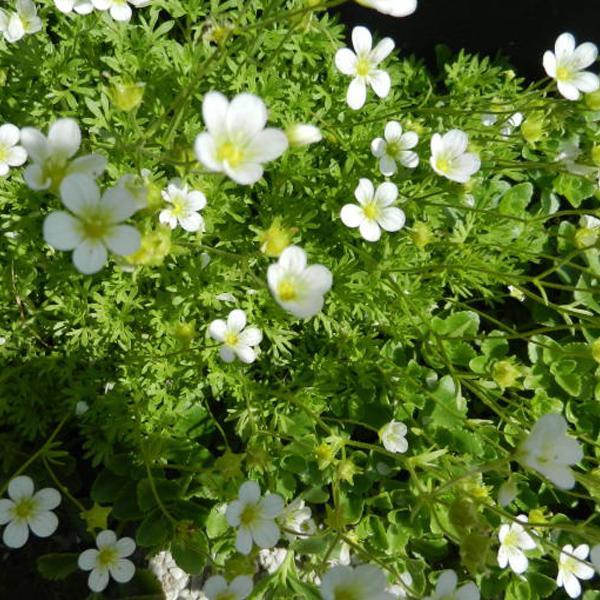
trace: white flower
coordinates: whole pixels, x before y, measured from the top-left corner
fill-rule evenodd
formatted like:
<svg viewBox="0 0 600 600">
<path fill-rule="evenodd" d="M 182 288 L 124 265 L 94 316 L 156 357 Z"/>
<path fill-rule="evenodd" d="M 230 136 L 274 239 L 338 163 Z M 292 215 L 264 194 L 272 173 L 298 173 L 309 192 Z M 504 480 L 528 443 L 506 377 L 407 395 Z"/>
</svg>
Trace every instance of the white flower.
<svg viewBox="0 0 600 600">
<path fill-rule="evenodd" d="M 230 584 L 221 576 L 212 576 L 206 581 L 203 588 L 203 592 L 209 600 L 243 600 L 251 594 L 253 587 L 252 577 L 241 575 L 233 579 Z"/>
<path fill-rule="evenodd" d="M 27 476 L 19 476 L 12 479 L 9 483 L 7 492 L 10 499 L 0 499 L 0 525 L 6 525 L 3 534 L 3 543 L 10 548 L 20 548 L 27 542 L 30 528 L 35 536 L 46 538 L 53 534 L 58 527 L 58 520 L 56 516 L 51 510 L 56 508 L 61 502 L 60 492 L 53 488 L 44 488 L 35 493 L 33 480 Z"/>
<path fill-rule="evenodd" d="M 272 574 L 278 570 L 285 560 L 287 556 L 287 550 L 284 548 L 274 548 L 273 550 L 265 549 L 260 550 L 258 554 L 259 562 L 262 568 L 266 570 L 270 574 Z"/>
<path fill-rule="evenodd" d="M 504 569 L 509 564 L 512 571 L 517 574 L 524 573 L 528 567 L 528 559 L 522 550 L 532 550 L 536 548 L 536 544 L 532 537 L 528 534 L 520 523 L 514 522 L 510 524 L 503 524 L 500 529 L 499 534 L 500 547 L 497 556 L 497 560 L 500 567 Z M 516 518 L 522 522 L 527 522 L 527 517 L 524 515 L 520 515 Z"/>
<path fill-rule="evenodd" d="M 125 22 L 130 20 L 132 16 L 132 10 L 129 4 L 130 4 L 138 8 L 148 6 L 151 2 L 151 0 L 91 0 L 95 8 L 99 10 L 108 10 L 112 18 L 117 21 Z"/>
<path fill-rule="evenodd" d="M 93 11 L 94 7 L 91 0 L 54 0 L 56 7 L 62 12 L 67 14 L 72 12 L 73 10 L 79 14 L 83 15 L 91 13 Z"/>
<path fill-rule="evenodd" d="M 371 86 L 378 97 L 385 98 L 389 93 L 391 86 L 391 81 L 387 72 L 376 67 L 393 51 L 395 45 L 393 40 L 388 37 L 381 40 L 373 50 L 372 45 L 372 35 L 366 27 L 358 26 L 352 30 L 353 52 L 348 48 L 339 49 L 335 56 L 335 65 L 340 72 L 354 78 L 350 84 L 347 94 L 347 103 L 353 109 L 358 110 L 364 105 L 366 98 L 367 84 Z"/>
<path fill-rule="evenodd" d="M 543 64 L 546 74 L 557 81 L 558 89 L 562 96 L 570 100 L 579 100 L 580 92 L 589 93 L 596 91 L 600 86 L 599 76 L 583 70 L 594 63 L 598 54 L 597 47 L 592 43 L 588 42 L 575 47 L 575 39 L 571 33 L 562 33 L 555 42 L 555 52 L 546 51 L 543 57 Z"/>
<path fill-rule="evenodd" d="M 140 210 L 146 208 L 148 205 L 148 190 L 142 179 L 136 175 L 130 174 L 125 174 L 119 178 L 115 186 L 121 188 L 131 195 L 139 211 Z"/>
<path fill-rule="evenodd" d="M 356 0 L 357 3 L 367 7 L 375 9 L 381 13 L 395 17 L 403 17 L 414 13 L 417 7 L 417 0 Z"/>
<path fill-rule="evenodd" d="M 69 162 L 69 159 L 75 155 L 81 144 L 81 133 L 77 122 L 71 119 L 66 118 L 55 121 L 50 127 L 47 138 L 37 129 L 27 127 L 21 130 L 21 142 L 34 164 L 27 167 L 24 173 L 24 180 L 30 188 L 36 191 L 50 189 L 57 192 L 61 181 L 67 176 L 76 173 L 82 173 L 94 178 L 100 175 L 106 169 L 106 160 L 103 156 L 95 154 L 86 155 Z"/>
<path fill-rule="evenodd" d="M 423 600 L 479 600 L 480 596 L 479 588 L 472 582 L 468 582 L 457 589 L 457 585 L 458 579 L 456 573 L 452 570 L 445 570 L 440 575 L 437 581 L 435 591 L 432 596 L 428 596 Z"/>
<path fill-rule="evenodd" d="M 86 413 L 89 409 L 89 405 L 84 401 L 78 401 L 75 407 L 75 413 L 77 416 L 81 416 Z"/>
<path fill-rule="evenodd" d="M 484 126 L 489 127 L 493 126 L 497 121 L 497 115 L 493 113 L 483 113 L 480 118 L 481 122 Z"/>
<path fill-rule="evenodd" d="M 403 453 L 407 451 L 408 447 L 408 443 L 405 437 L 408 429 L 404 423 L 393 420 L 387 424 L 379 431 L 380 438 L 386 450 L 396 453 Z"/>
<path fill-rule="evenodd" d="M 562 549 L 559 560 L 559 569 L 556 581 L 557 585 L 564 588 L 568 595 L 572 598 L 577 598 L 581 593 L 581 585 L 578 579 L 585 580 L 591 579 L 595 573 L 594 569 L 584 562 L 589 554 L 589 545 L 583 544 L 574 549 L 572 545 L 565 545 Z"/>
<path fill-rule="evenodd" d="M 233 294 L 228 292 L 226 292 L 215 295 L 215 299 L 221 302 L 230 303 L 236 303 L 236 299 L 234 295 Z"/>
<path fill-rule="evenodd" d="M 536 470 L 546 477 L 558 487 L 565 489 L 570 489 L 574 487 L 575 481 L 573 474 L 569 466 L 578 463 L 583 457 L 582 448 L 576 440 L 565 435 L 567 430 L 567 422 L 560 414 L 548 414 L 541 417 L 534 425 L 529 435 L 523 442 L 519 448 L 517 456 L 520 461 L 527 466 Z"/>
<path fill-rule="evenodd" d="M 481 165 L 479 157 L 472 153 L 467 153 L 468 137 L 466 133 L 460 130 L 455 129 L 448 132 L 442 136 L 438 133 L 434 134 L 431 140 L 431 153 L 430 164 L 435 172 L 453 181 L 461 183 L 466 183 L 472 175 L 478 171 Z"/>
<path fill-rule="evenodd" d="M 378 186 L 376 192 L 371 181 L 362 177 L 355 191 L 355 197 L 360 205 L 350 204 L 343 205 L 340 215 L 342 222 L 347 226 L 353 228 L 358 227 L 361 235 L 365 240 L 373 242 L 380 239 L 382 229 L 389 232 L 399 231 L 405 225 L 405 214 L 400 208 L 389 206 L 397 200 L 398 192 L 397 186 L 390 182 L 385 182 Z"/>
<path fill-rule="evenodd" d="M 314 522 L 311 517 L 311 509 L 305 505 L 305 501 L 299 498 L 297 498 L 285 507 L 283 512 L 278 521 L 283 528 L 296 532 L 302 537 L 313 534 L 316 528 Z M 288 540 L 293 541 L 297 537 L 296 533 L 291 533 L 284 530 L 284 535 Z"/>
<path fill-rule="evenodd" d="M 512 478 L 510 478 L 501 485 L 498 491 L 497 502 L 501 507 L 505 507 L 509 505 L 517 497 L 518 493 L 518 488 L 515 482 Z"/>
<path fill-rule="evenodd" d="M 17 0 L 16 5 L 16 12 L 10 13 L 0 9 L 0 30 L 3 34 L 7 42 L 12 43 L 16 42 L 23 38 L 26 34 L 32 34 L 41 30 L 42 26 L 42 22 L 37 15 L 37 9 L 32 0 Z"/>
<path fill-rule="evenodd" d="M 90 274 L 98 272 L 107 260 L 107 248 L 115 254 L 125 256 L 133 253 L 140 247 L 141 235 L 133 226 L 120 224 L 121 222 L 133 215 L 137 208 L 131 196 L 123 190 L 116 187 L 108 189 L 102 197 L 94 180 L 87 175 L 75 174 L 64 179 L 60 187 L 61 201 L 73 214 L 63 211 L 57 211 L 48 215 L 44 221 L 43 232 L 45 241 L 55 249 L 65 251 L 74 250 L 72 259 L 75 266 L 81 273 Z"/>
<path fill-rule="evenodd" d="M 211 171 L 225 173 L 238 184 L 246 185 L 255 184 L 263 175 L 262 164 L 276 159 L 284 153 L 288 146 L 288 139 L 282 130 L 274 128 L 265 128 L 267 120 L 267 110 L 263 101 L 253 94 L 243 93 L 235 96 L 230 103 L 225 96 L 218 92 L 210 92 L 204 97 L 202 110 L 204 122 L 208 131 L 198 135 L 195 141 L 195 153 L 198 161 Z"/>
<path fill-rule="evenodd" d="M 238 527 L 235 545 L 237 550 L 243 554 L 249 554 L 254 543 L 261 548 L 270 548 L 276 545 L 280 537 L 280 531 L 275 520 L 282 512 L 284 505 L 283 499 L 278 494 L 266 494 L 262 499 L 259 485 L 254 481 L 247 481 L 239 488 L 239 498 L 227 505 L 226 513 L 226 519 L 230 526 Z"/>
<path fill-rule="evenodd" d="M 10 168 L 22 165 L 27 159 L 27 151 L 21 146 L 17 145 L 20 138 L 20 132 L 18 128 L 11 124 L 5 124 L 0 127 L 0 176 L 6 176 L 9 172 Z"/>
<path fill-rule="evenodd" d="M 214 320 L 210 325 L 208 331 L 210 337 L 223 344 L 219 351 L 221 358 L 226 362 L 232 362 L 236 356 L 244 363 L 253 363 L 256 359 L 256 351 L 253 347 L 259 345 L 262 339 L 262 333 L 257 327 L 246 327 L 246 315 L 244 311 L 239 309 L 231 311 L 226 322 L 221 319 Z"/>
<path fill-rule="evenodd" d="M 135 550 L 136 545 L 133 539 L 126 537 L 117 540 L 116 534 L 110 530 L 103 530 L 96 538 L 97 549 L 87 549 L 79 555 L 78 564 L 80 569 L 91 572 L 88 578 L 88 587 L 95 592 L 100 592 L 106 588 L 109 582 L 109 576 L 119 583 L 124 583 L 132 579 L 135 573 L 135 566 L 131 561 L 125 558 L 131 555 Z"/>
<path fill-rule="evenodd" d="M 296 124 L 289 127 L 286 131 L 286 133 L 290 146 L 298 147 L 320 142 L 322 139 L 322 134 L 318 127 L 308 124 Z"/>
<path fill-rule="evenodd" d="M 323 577 L 320 587 L 320 592 L 323 600 L 394 600 L 394 596 L 386 590 L 387 582 L 386 574 L 379 568 L 365 563 L 354 568 L 349 566 L 336 566 L 328 570 Z"/>
<path fill-rule="evenodd" d="M 390 586 L 388 590 L 396 599 L 407 598 L 407 593 L 406 588 L 410 588 L 413 584 L 413 580 L 411 574 L 407 571 L 400 574 L 400 579 L 404 585 L 395 584 Z"/>
<path fill-rule="evenodd" d="M 573 136 L 573 137 L 565 140 L 561 140 L 559 147 L 559 151 L 554 161 L 561 163 L 569 173 L 585 177 L 592 176 L 598 173 L 598 168 L 577 163 L 576 161 L 581 153 L 579 136 Z"/>
<path fill-rule="evenodd" d="M 165 201 L 171 204 L 171 208 L 165 209 L 160 212 L 159 219 L 162 224 L 168 225 L 171 229 L 175 229 L 178 223 L 186 231 L 191 232 L 204 231 L 204 220 L 198 211 L 202 209 L 206 206 L 207 201 L 205 196 L 202 192 L 194 190 L 190 191 L 187 185 L 175 180 L 168 185 L 167 189 L 162 191 L 162 196 Z"/>
<path fill-rule="evenodd" d="M 331 272 L 324 266 L 319 264 L 307 266 L 307 257 L 305 251 L 296 246 L 288 246 L 280 255 L 277 263 L 270 265 L 267 273 L 268 285 L 277 302 L 286 310 L 295 316 L 301 318 L 309 318 L 315 315 L 322 309 L 324 302 L 324 295 L 331 288 L 333 281 Z"/>
<path fill-rule="evenodd" d="M 404 166 L 408 168 L 416 168 L 419 163 L 419 158 L 417 154 L 409 150 L 416 146 L 418 142 L 418 135 L 414 132 L 410 131 L 403 134 L 401 124 L 395 121 L 389 121 L 385 127 L 384 132 L 384 138 L 377 138 L 372 141 L 371 148 L 372 154 L 376 157 L 380 159 L 379 164 L 381 173 L 386 176 L 393 176 L 397 171 L 396 160 Z"/>
</svg>

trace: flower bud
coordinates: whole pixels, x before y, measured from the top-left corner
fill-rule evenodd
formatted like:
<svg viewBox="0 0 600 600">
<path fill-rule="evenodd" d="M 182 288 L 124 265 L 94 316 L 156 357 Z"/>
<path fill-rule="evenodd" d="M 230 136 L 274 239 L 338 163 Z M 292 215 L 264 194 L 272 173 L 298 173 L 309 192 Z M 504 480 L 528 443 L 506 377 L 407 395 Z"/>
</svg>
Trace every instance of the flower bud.
<svg viewBox="0 0 600 600">
<path fill-rule="evenodd" d="M 410 236 L 413 242 L 417 247 L 421 249 L 430 243 L 433 239 L 433 234 L 427 223 L 423 222 L 414 222 Z"/>
<path fill-rule="evenodd" d="M 543 116 L 538 113 L 530 116 L 521 124 L 521 133 L 528 144 L 533 145 L 542 139 L 543 135 L 544 120 Z"/>
<path fill-rule="evenodd" d="M 600 110 L 600 90 L 584 95 L 585 105 L 590 109 L 596 111 Z"/>
<path fill-rule="evenodd" d="M 600 228 L 591 228 L 583 227 L 577 229 L 574 236 L 574 240 L 575 244 L 578 249 L 588 248 L 596 244 L 598 240 L 598 235 L 600 232 Z"/>
<path fill-rule="evenodd" d="M 600 338 L 591 343 L 590 345 L 591 353 L 594 360 L 598 363 L 600 363 Z"/>
<path fill-rule="evenodd" d="M 513 479 L 509 479 L 502 484 L 498 491 L 497 501 L 499 505 L 503 508 L 507 506 L 517 497 L 518 493 L 518 489 Z"/>
<path fill-rule="evenodd" d="M 495 363 L 492 369 L 492 376 L 495 382 L 502 388 L 506 388 L 514 386 L 522 375 L 520 369 L 511 362 L 507 360 L 503 360 Z"/>
<path fill-rule="evenodd" d="M 180 341 L 183 345 L 188 346 L 196 334 L 195 325 L 195 321 L 189 322 L 179 322 L 175 327 L 174 335 L 178 341 Z"/>
<path fill-rule="evenodd" d="M 114 104 L 118 109 L 126 112 L 130 112 L 139 106 L 142 101 L 146 84 L 142 82 L 128 83 L 117 82 L 113 84 L 110 90 L 110 95 Z"/>
<path fill-rule="evenodd" d="M 591 151 L 591 157 L 592 161 L 596 166 L 600 167 L 600 146 L 598 145 L 594 145 Z"/>
<path fill-rule="evenodd" d="M 261 252 L 270 257 L 278 257 L 292 242 L 292 236 L 298 229 L 292 228 L 289 229 L 281 225 L 281 219 L 276 217 L 269 228 L 259 233 L 258 239 L 261 244 Z"/>
<path fill-rule="evenodd" d="M 152 231 L 142 236 L 140 248 L 134 253 L 125 258 L 131 265 L 146 266 L 160 266 L 171 249 L 171 230 L 167 228 L 162 228 L 157 231 Z"/>
<path fill-rule="evenodd" d="M 286 131 L 286 133 L 290 146 L 295 147 L 299 147 L 320 142 L 323 138 L 320 130 L 316 126 L 308 124 L 296 124 L 289 127 Z"/>
</svg>

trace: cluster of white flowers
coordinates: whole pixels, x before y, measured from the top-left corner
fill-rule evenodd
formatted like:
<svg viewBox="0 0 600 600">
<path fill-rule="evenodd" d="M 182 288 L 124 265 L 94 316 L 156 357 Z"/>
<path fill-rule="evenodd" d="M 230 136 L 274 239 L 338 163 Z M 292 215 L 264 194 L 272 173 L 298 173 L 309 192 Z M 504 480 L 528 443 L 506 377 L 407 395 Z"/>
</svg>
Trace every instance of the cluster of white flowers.
<svg viewBox="0 0 600 600">
<path fill-rule="evenodd" d="M 42 22 L 37 15 L 37 10 L 36 6 L 32 0 L 16 0 L 15 11 L 7 11 L 0 8 L 0 33 L 3 34 L 5 40 L 10 43 L 14 43 L 20 40 L 26 35 L 34 34 L 41 30 L 42 26 Z"/>
<path fill-rule="evenodd" d="M 133 13 L 131 6 L 138 8 L 144 7 L 150 5 L 152 0 L 54 0 L 55 6 L 62 12 L 67 14 L 74 11 L 81 15 L 89 14 L 95 9 L 108 12 L 115 21 L 128 22 L 131 18 Z"/>
</svg>

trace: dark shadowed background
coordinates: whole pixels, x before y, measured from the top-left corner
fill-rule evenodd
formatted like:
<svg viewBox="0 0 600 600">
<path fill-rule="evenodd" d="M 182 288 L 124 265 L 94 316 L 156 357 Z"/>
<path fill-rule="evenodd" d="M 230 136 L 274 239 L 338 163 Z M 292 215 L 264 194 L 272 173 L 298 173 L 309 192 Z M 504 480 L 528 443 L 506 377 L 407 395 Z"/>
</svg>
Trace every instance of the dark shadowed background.
<svg viewBox="0 0 600 600">
<path fill-rule="evenodd" d="M 350 26 L 365 25 L 374 32 L 393 37 L 401 52 L 414 55 L 425 60 L 428 65 L 435 67 L 435 44 L 446 44 L 453 52 L 464 48 L 470 52 L 493 56 L 500 52 L 511 61 L 519 75 L 532 79 L 538 79 L 545 75 L 542 66 L 543 51 L 553 48 L 556 37 L 567 30 L 574 34 L 578 43 L 590 41 L 600 45 L 600 0 L 419 0 L 417 11 L 409 17 L 393 18 L 349 2 L 336 9 L 344 23 Z"/>
</svg>

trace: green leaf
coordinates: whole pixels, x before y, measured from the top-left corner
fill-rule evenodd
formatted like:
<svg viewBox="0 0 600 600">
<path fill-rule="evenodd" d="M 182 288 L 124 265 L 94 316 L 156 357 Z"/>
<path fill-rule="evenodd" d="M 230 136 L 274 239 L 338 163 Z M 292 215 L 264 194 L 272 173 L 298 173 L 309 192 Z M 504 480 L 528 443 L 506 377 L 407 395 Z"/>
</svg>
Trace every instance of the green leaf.
<svg viewBox="0 0 600 600">
<path fill-rule="evenodd" d="M 593 196 L 596 190 L 595 185 L 590 181 L 582 177 L 567 173 L 562 173 L 553 180 L 554 190 L 559 194 L 565 197 L 573 207 L 578 208 L 584 200 Z"/>
<path fill-rule="evenodd" d="M 137 486 L 137 500 L 139 507 L 142 511 L 147 511 L 157 506 L 156 500 L 152 486 L 148 479 L 142 479 Z M 162 502 L 178 498 L 180 492 L 178 484 L 174 481 L 158 478 L 153 479 L 154 488 Z"/>
<path fill-rule="evenodd" d="M 225 533 L 229 527 L 224 513 L 215 507 L 209 513 L 206 523 L 206 528 L 207 536 L 211 539 L 216 538 Z"/>
<path fill-rule="evenodd" d="M 171 532 L 170 523 L 160 511 L 153 511 L 141 522 L 136 531 L 136 541 L 138 545 L 143 547 L 160 546 L 166 542 Z"/>
<path fill-rule="evenodd" d="M 533 193 L 533 187 L 531 183 L 525 182 L 527 183 L 521 183 L 513 187 L 504 194 L 499 204 L 499 209 L 502 214 L 504 214 L 522 217 L 525 212 L 525 210 L 531 200 Z"/>
<path fill-rule="evenodd" d="M 571 373 L 567 374 L 557 374 L 555 377 L 557 384 L 570 395 L 577 398 L 580 394 L 582 389 L 582 382 L 580 376 L 576 373 Z"/>
<path fill-rule="evenodd" d="M 198 575 L 203 572 L 208 554 L 208 550 L 205 538 L 199 531 L 194 533 L 188 534 L 174 542 L 171 546 L 171 551 L 176 564 L 183 570 L 192 575 Z"/>
<path fill-rule="evenodd" d="M 469 311 L 461 311 L 451 315 L 445 319 L 441 319 L 435 316 L 431 321 L 431 328 L 437 335 L 445 335 L 449 337 L 459 337 L 464 336 L 468 337 L 475 336 L 479 328 L 479 317 L 476 313 Z"/>
<path fill-rule="evenodd" d="M 78 570 L 78 553 L 53 553 L 43 555 L 38 557 L 36 562 L 39 573 L 45 578 L 51 580 L 62 580 L 72 573 Z"/>
<path fill-rule="evenodd" d="M 90 495 L 92 499 L 99 504 L 113 504 L 118 494 L 128 481 L 121 477 L 116 475 L 107 469 L 103 469 L 98 476 L 92 485 Z"/>
</svg>

